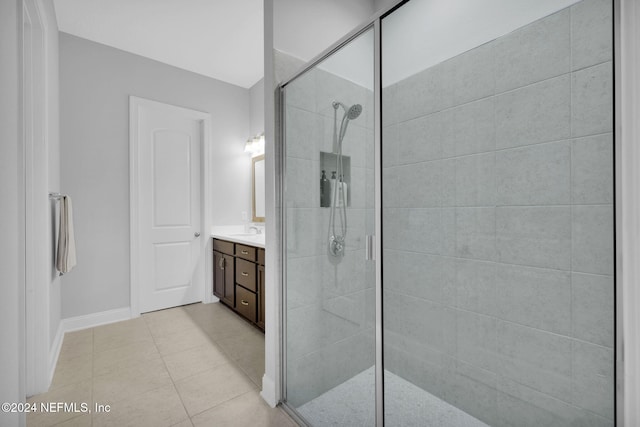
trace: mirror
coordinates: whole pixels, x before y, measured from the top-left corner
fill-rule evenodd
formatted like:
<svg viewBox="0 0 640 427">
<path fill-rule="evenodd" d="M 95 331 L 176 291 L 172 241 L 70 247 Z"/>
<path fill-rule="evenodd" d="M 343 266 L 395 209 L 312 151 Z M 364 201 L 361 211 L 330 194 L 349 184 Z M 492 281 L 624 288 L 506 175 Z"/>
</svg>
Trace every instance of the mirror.
<svg viewBox="0 0 640 427">
<path fill-rule="evenodd" d="M 264 155 L 260 155 L 252 158 L 252 222 L 265 222 L 265 164 Z"/>
</svg>

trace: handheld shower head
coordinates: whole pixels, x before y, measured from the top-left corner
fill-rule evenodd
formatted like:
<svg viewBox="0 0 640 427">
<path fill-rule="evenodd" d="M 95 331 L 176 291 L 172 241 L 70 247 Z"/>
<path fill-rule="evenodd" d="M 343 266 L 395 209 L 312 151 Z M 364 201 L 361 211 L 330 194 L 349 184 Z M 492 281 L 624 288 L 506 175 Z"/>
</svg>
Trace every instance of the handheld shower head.
<svg viewBox="0 0 640 427">
<path fill-rule="evenodd" d="M 333 101 L 332 104 L 333 107 L 336 111 L 339 107 L 343 107 L 344 113 L 341 123 L 338 140 L 338 142 L 340 145 L 345 134 L 350 120 L 353 120 L 358 118 L 362 112 L 363 108 L 362 108 L 361 104 L 355 104 L 348 108 L 346 105 L 341 102 L 337 101 Z"/>
<path fill-rule="evenodd" d="M 341 102 L 337 101 L 333 101 L 332 104 L 333 108 L 337 110 L 341 106 L 345 112 L 345 118 L 352 120 L 358 118 L 361 113 L 363 108 L 362 108 L 361 104 L 355 104 L 348 108 L 346 105 Z"/>
<path fill-rule="evenodd" d="M 349 120 L 353 120 L 359 117 L 359 116 L 362 112 L 362 106 L 359 104 L 354 104 L 348 109 L 346 113 Z"/>
</svg>

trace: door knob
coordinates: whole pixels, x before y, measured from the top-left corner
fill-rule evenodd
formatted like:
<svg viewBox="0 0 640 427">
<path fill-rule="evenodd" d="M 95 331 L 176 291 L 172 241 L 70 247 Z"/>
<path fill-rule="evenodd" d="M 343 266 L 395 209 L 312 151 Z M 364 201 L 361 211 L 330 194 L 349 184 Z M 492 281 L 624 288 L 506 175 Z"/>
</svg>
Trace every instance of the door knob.
<svg viewBox="0 0 640 427">
<path fill-rule="evenodd" d="M 200 236 L 200 232 L 195 232 L 194 235 L 196 238 Z"/>
</svg>

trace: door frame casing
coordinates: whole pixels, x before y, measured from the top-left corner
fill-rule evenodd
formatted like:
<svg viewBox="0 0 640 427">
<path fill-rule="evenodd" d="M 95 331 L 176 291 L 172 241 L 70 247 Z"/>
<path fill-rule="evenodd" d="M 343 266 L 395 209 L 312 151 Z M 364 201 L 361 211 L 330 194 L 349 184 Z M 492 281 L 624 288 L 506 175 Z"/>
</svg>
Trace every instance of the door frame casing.
<svg viewBox="0 0 640 427">
<path fill-rule="evenodd" d="M 201 234 L 200 251 L 198 263 L 202 262 L 204 273 L 204 295 L 202 295 L 202 303 L 208 303 L 213 302 L 213 281 L 211 275 L 206 273 L 210 270 L 211 262 L 206 258 L 209 231 L 212 225 L 212 198 L 206 196 L 212 194 L 212 159 L 213 151 L 211 146 L 212 118 L 209 113 L 130 95 L 129 100 L 129 149 L 130 203 L 130 312 L 131 318 L 139 317 L 141 313 L 140 308 L 140 274 L 139 255 L 141 238 L 140 219 L 140 170 L 138 113 L 141 107 L 177 110 L 194 115 L 201 121 L 202 129 L 200 146 L 201 152 L 200 196 L 201 208 Z"/>
<path fill-rule="evenodd" d="M 40 0 L 21 0 L 21 25 L 22 38 L 21 42 L 22 58 L 21 71 L 23 84 L 21 89 L 22 105 L 24 188 L 24 205 L 25 317 L 25 368 L 26 394 L 29 396 L 47 391 L 51 382 L 57 360 L 60 342 L 50 344 L 50 284 L 51 276 L 48 240 L 43 245 L 42 238 L 54 231 L 49 228 L 51 208 L 48 197 L 49 175 L 48 153 L 49 138 L 48 131 L 49 127 L 47 106 L 49 102 L 48 58 L 51 53 L 46 37 L 48 24 Z"/>
</svg>

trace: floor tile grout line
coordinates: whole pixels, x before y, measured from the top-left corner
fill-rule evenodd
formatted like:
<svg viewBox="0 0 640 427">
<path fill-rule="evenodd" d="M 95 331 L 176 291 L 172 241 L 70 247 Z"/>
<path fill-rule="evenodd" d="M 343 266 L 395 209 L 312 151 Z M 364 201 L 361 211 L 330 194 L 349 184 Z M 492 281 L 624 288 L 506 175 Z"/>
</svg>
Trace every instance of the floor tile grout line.
<svg viewBox="0 0 640 427">
<path fill-rule="evenodd" d="M 221 345 L 221 349 L 225 355 L 227 355 L 232 362 L 251 382 L 257 386 L 260 391 L 261 389 L 261 384 L 257 384 L 248 374 L 246 371 L 238 361 L 240 359 L 235 359 L 229 350 L 225 349 L 225 347 Z M 232 338 L 234 337 L 230 337 L 228 338 Z"/>
<path fill-rule="evenodd" d="M 261 385 L 255 382 L 244 368 L 238 363 L 236 363 L 237 366 L 240 370 L 250 381 L 252 383 L 257 387 L 258 391 L 261 391 Z"/>
<path fill-rule="evenodd" d="M 217 404 L 213 406 L 203 410 L 197 413 L 190 417 L 191 421 L 194 417 L 196 417 L 208 411 L 218 407 L 224 404 L 241 397 L 249 393 L 256 392 L 256 390 L 251 390 L 244 392 L 232 397 Z M 193 420 L 192 423 L 193 425 Z"/>
<path fill-rule="evenodd" d="M 164 367 L 171 381 L 173 388 L 181 403 L 187 417 L 193 426 L 193 424 L 191 417 L 186 407 L 185 403 L 169 370 L 163 355 L 158 347 L 155 337 L 149 328 L 149 324 L 144 316 L 142 316 L 148 329 L 153 341 L 155 347 L 159 354 L 162 361 Z"/>
</svg>

